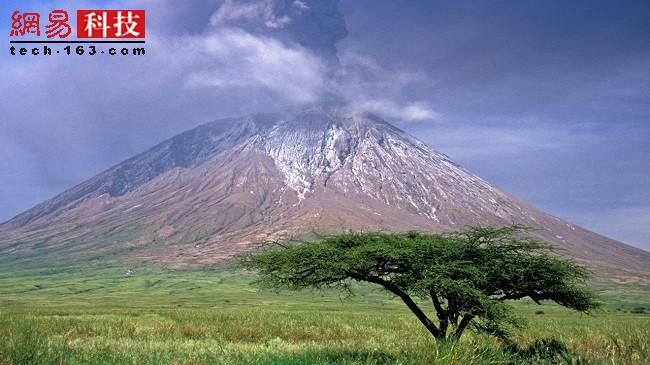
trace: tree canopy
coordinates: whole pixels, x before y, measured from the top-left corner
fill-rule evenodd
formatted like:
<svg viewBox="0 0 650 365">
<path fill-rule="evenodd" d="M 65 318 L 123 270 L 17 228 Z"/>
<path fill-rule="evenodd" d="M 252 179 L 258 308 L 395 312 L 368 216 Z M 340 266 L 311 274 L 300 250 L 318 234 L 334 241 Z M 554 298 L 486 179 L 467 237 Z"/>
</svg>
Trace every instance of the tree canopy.
<svg viewBox="0 0 650 365">
<path fill-rule="evenodd" d="M 337 288 L 350 291 L 352 281 L 375 283 L 400 298 L 431 334 L 438 340 L 458 340 L 465 329 L 470 328 L 505 338 L 518 323 L 506 301 L 528 298 L 540 304 L 545 301 L 552 301 L 564 307 L 586 312 L 597 307 L 596 299 L 583 285 L 589 274 L 583 267 L 554 255 L 550 247 L 524 235 L 524 227 L 513 226 L 504 228 L 476 227 L 449 234 L 430 234 L 417 232 L 401 233 L 350 233 L 322 236 L 309 243 L 283 243 L 239 256 L 239 262 L 244 268 L 257 271 L 259 275 L 258 284 L 267 288 L 298 290 L 308 288 Z M 423 308 L 425 304 L 433 307 L 437 320 L 433 321 Z"/>
</svg>

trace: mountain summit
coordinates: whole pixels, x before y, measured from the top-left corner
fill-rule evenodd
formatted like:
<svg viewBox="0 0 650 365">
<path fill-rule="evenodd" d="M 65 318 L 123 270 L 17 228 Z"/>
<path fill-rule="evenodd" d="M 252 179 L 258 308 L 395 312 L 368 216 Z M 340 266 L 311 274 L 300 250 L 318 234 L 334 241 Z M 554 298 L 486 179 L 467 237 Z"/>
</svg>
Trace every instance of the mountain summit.
<svg viewBox="0 0 650 365">
<path fill-rule="evenodd" d="M 316 232 L 335 232 L 344 230 L 449 231 L 472 225 L 499 225 L 522 224 L 533 228 L 533 234 L 559 248 L 561 253 L 599 270 L 627 276 L 647 277 L 650 265 L 650 253 L 622 244 L 549 215 L 492 186 L 417 139 L 376 117 L 321 109 L 310 109 L 290 116 L 263 115 L 222 120 L 202 125 L 171 138 L 28 210 L 0 226 L 0 260 L 36 260 L 40 259 L 83 260 L 107 256 L 116 259 L 153 260 L 174 266 L 207 265 L 222 261 L 260 241 L 299 236 Z"/>
</svg>

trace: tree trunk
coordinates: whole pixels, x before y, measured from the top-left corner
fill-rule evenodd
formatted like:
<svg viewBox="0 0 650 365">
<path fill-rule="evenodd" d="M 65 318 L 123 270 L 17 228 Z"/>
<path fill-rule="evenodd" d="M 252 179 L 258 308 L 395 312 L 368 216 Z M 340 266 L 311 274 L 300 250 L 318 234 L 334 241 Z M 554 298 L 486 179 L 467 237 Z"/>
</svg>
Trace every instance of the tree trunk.
<svg viewBox="0 0 650 365">
<path fill-rule="evenodd" d="M 397 286 L 391 282 L 378 277 L 371 277 L 356 275 L 349 275 L 353 278 L 360 280 L 378 284 L 383 286 L 383 287 L 399 297 L 432 335 L 437 339 L 445 339 L 445 333 L 441 333 L 439 329 L 435 325 L 419 307 L 408 294 L 403 291 Z"/>
</svg>

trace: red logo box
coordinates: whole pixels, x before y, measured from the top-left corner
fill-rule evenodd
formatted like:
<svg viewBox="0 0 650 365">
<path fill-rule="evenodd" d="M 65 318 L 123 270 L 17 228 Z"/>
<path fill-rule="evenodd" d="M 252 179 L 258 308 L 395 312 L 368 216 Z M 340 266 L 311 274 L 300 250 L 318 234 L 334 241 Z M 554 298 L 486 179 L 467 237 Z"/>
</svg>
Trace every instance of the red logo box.
<svg viewBox="0 0 650 365">
<path fill-rule="evenodd" d="M 77 10 L 77 38 L 145 38 L 145 10 Z"/>
</svg>

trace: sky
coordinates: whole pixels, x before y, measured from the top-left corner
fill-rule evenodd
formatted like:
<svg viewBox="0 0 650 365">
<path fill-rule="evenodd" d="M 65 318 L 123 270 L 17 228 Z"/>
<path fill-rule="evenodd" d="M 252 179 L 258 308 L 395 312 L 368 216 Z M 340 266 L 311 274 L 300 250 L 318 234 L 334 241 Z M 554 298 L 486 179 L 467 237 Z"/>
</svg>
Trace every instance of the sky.
<svg viewBox="0 0 650 365">
<path fill-rule="evenodd" d="M 0 30 L 5 36 L 5 51 L 0 52 L 0 222 L 169 137 L 208 121 L 230 116 L 295 109 L 326 103 L 336 103 L 375 113 L 426 142 L 486 180 L 556 216 L 637 247 L 650 249 L 650 1 L 398 1 L 360 0 L 323 1 L 307 0 L 186 0 L 144 0 L 90 1 L 3 1 L 0 5 Z M 10 14 L 15 10 L 48 12 L 54 9 L 147 9 L 146 55 L 141 57 L 78 56 L 22 57 L 9 55 Z"/>
</svg>

